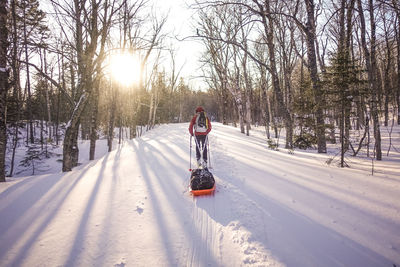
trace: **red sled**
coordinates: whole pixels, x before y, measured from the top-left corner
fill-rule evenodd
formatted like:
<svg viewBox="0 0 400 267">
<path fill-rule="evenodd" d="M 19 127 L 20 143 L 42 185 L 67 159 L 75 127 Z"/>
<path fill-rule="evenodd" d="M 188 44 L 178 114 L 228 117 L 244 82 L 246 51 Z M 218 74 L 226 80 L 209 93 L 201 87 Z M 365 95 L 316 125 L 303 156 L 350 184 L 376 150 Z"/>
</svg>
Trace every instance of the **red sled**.
<svg viewBox="0 0 400 267">
<path fill-rule="evenodd" d="M 194 190 L 190 190 L 190 191 L 193 196 L 206 195 L 213 194 L 215 190 L 216 186 L 214 183 L 214 186 L 210 189 Z"/>
</svg>

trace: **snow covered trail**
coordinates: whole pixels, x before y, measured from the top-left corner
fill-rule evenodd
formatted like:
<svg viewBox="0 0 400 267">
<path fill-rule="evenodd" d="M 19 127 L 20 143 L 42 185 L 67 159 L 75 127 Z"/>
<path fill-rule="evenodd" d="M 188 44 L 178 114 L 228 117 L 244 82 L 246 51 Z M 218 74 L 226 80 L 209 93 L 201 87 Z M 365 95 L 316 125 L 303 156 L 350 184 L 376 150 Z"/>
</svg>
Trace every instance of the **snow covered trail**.
<svg viewBox="0 0 400 267">
<path fill-rule="evenodd" d="M 246 216 L 244 214 L 237 216 L 243 220 L 238 223 L 252 232 L 252 239 L 261 242 L 278 258 L 289 266 L 390 266 L 400 263 L 400 209 L 400 176 L 379 175 L 371 176 L 361 171 L 331 167 L 322 164 L 320 158 L 301 157 L 283 152 L 277 152 L 266 149 L 259 137 L 242 138 L 235 128 L 219 125 L 214 130 L 214 158 L 216 158 L 215 166 L 224 166 L 224 170 L 216 169 L 215 174 L 223 178 L 231 193 L 243 197 L 238 202 L 252 204 L 255 208 Z M 265 235 L 255 227 L 260 222 L 252 221 L 257 218 L 264 223 Z M 237 209 L 236 212 L 243 212 L 247 209 Z"/>
<path fill-rule="evenodd" d="M 22 178 L 0 185 L 0 266 L 376 266 L 400 265 L 400 205 L 399 201 L 400 177 L 391 174 L 370 176 L 365 172 L 326 166 L 319 158 L 267 150 L 263 138 L 243 136 L 234 128 L 215 123 L 210 138 L 212 170 L 216 178 L 217 188 L 213 196 L 192 197 L 188 191 L 189 175 L 189 138 L 186 124 L 162 125 L 136 140 L 125 142 L 106 156 L 75 169 L 71 172 Z"/>
</svg>

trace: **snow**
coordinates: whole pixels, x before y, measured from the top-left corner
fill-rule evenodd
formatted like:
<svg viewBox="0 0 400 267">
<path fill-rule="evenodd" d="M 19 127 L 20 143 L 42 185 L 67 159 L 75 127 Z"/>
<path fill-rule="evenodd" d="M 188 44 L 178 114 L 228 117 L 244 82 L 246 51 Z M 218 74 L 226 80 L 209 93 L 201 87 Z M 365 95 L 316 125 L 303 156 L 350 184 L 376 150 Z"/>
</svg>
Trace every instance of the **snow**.
<svg viewBox="0 0 400 267">
<path fill-rule="evenodd" d="M 373 176 L 370 169 L 371 160 L 361 158 L 350 158 L 352 167 L 342 169 L 324 162 L 332 155 L 321 155 L 304 151 L 289 153 L 284 149 L 274 151 L 267 148 L 265 137 L 256 128 L 248 138 L 235 128 L 215 123 L 209 136 L 213 171 L 218 186 L 214 195 L 195 197 L 191 196 L 188 187 L 190 173 L 188 124 L 162 125 L 133 141 L 126 140 L 109 154 L 104 151 L 105 142 L 99 142 L 96 161 L 85 161 L 71 172 L 65 173 L 56 172 L 35 176 L 8 179 L 9 182 L 0 184 L 0 266 L 387 266 L 400 265 L 400 154 L 395 151 L 381 162 L 375 162 Z M 80 144 L 81 157 L 87 157 L 88 145 Z M 399 144 L 399 134 L 394 132 L 395 144 Z"/>
</svg>

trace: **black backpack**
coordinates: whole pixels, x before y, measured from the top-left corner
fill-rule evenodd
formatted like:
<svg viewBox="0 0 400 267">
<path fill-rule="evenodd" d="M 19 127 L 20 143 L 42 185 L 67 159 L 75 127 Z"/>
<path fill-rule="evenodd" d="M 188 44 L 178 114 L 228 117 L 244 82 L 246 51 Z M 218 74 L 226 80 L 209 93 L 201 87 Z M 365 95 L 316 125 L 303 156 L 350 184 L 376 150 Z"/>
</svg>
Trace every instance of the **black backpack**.
<svg viewBox="0 0 400 267">
<path fill-rule="evenodd" d="M 196 120 L 196 130 L 200 132 L 205 131 L 206 131 L 208 127 L 207 123 L 207 119 L 206 115 L 204 111 L 203 111 L 199 113 Z"/>
</svg>

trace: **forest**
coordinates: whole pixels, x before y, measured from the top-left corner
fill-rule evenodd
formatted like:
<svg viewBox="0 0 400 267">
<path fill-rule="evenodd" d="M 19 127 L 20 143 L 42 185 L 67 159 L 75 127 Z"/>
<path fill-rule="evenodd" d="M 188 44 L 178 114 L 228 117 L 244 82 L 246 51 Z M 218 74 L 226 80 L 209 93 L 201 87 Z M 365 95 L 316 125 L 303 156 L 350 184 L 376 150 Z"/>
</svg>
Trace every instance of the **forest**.
<svg viewBox="0 0 400 267">
<path fill-rule="evenodd" d="M 203 105 L 212 120 L 238 127 L 241 133 L 249 136 L 254 125 L 265 127 L 266 143 L 271 148 L 276 147 L 279 133 L 283 128 L 285 135 L 285 148 L 292 150 L 315 148 L 317 153 L 327 153 L 327 143 L 340 143 L 342 168 L 346 152 L 356 157 L 362 147 L 374 148 L 367 152 L 376 160 L 382 160 L 381 135 L 382 127 L 389 129 L 400 122 L 400 3 L 396 0 L 287 0 L 192 0 L 186 6 L 194 15 L 188 23 L 193 31 L 191 35 L 177 36 L 166 27 L 169 17 L 167 12 L 157 12 L 151 0 L 0 0 L 0 181 L 6 181 L 6 176 L 13 176 L 15 152 L 19 146 L 36 147 L 43 151 L 48 145 L 62 146 L 62 172 L 68 172 L 78 165 L 79 140 L 90 140 L 89 159 L 94 159 L 96 141 L 101 137 L 107 137 L 109 152 L 116 132 L 123 132 L 131 139 L 138 137 L 158 124 L 189 122 L 197 105 Z M 171 42 L 194 40 L 202 45 L 198 75 L 203 81 L 206 87 L 200 90 L 181 74 L 183 66 L 178 64 L 179 52 Z M 109 67 L 117 56 L 125 58 L 132 55 L 139 67 L 120 66 L 118 71 L 126 76 L 135 76 L 135 81 L 129 84 L 119 80 Z"/>
</svg>

